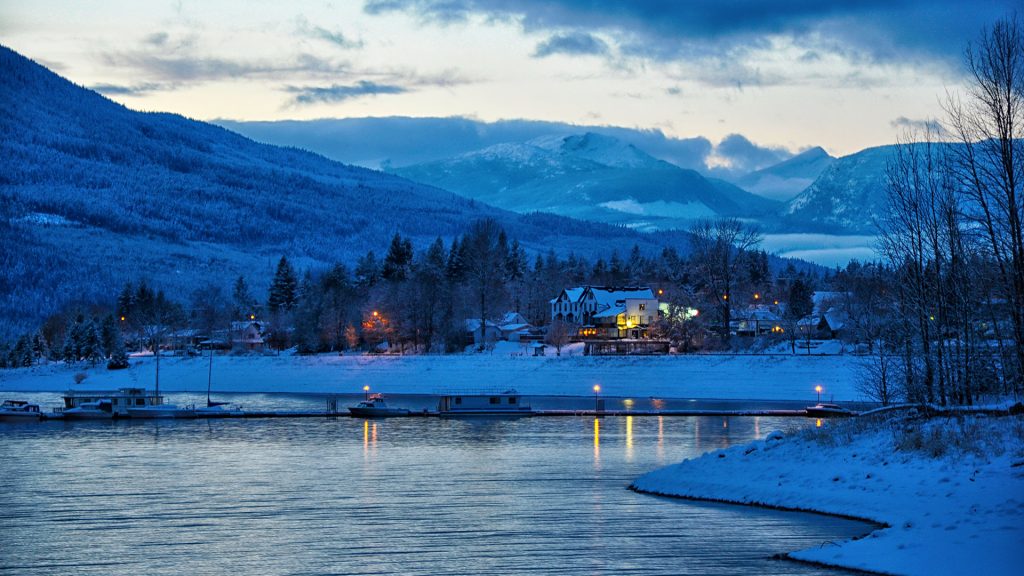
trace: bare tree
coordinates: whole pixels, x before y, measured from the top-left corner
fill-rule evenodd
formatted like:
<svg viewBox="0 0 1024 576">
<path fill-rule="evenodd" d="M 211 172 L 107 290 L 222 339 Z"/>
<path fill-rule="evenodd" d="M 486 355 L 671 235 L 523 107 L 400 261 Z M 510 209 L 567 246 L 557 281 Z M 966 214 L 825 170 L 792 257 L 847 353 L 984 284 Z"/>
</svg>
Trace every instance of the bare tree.
<svg viewBox="0 0 1024 576">
<path fill-rule="evenodd" d="M 723 341 L 728 342 L 730 338 L 730 325 L 734 295 L 731 293 L 741 279 L 741 266 L 747 254 L 761 242 L 760 234 L 736 218 L 714 220 L 701 220 L 694 224 L 690 229 L 693 252 L 691 257 L 708 293 L 709 300 L 713 302 L 722 322 L 721 333 Z"/>
<path fill-rule="evenodd" d="M 473 222 L 463 240 L 466 255 L 465 260 L 466 274 L 479 306 L 479 313 L 481 336 L 480 341 L 484 342 L 486 321 L 495 302 L 500 301 L 504 290 L 503 280 L 507 249 L 504 243 L 504 234 L 498 222 L 490 217 Z"/>
<path fill-rule="evenodd" d="M 545 337 L 545 342 L 555 347 L 557 356 L 560 356 L 562 348 L 566 346 L 570 341 L 572 335 L 576 333 L 577 327 L 571 323 L 556 319 L 551 324 L 548 329 L 547 333 Z"/>
<path fill-rule="evenodd" d="M 1010 379 L 1015 394 L 1024 389 L 1024 234 L 1021 229 L 1024 218 L 1024 76 L 1024 32 L 1017 17 L 999 20 L 965 50 L 965 59 L 971 82 L 964 95 L 949 94 L 945 104 L 950 130 L 961 145 L 955 149 L 955 166 L 958 178 L 973 200 L 969 214 L 984 232 L 989 255 L 997 264 L 1003 296 L 1009 304 L 1010 326 L 1012 333 L 1012 352 L 1007 359 L 1013 368 Z"/>
</svg>

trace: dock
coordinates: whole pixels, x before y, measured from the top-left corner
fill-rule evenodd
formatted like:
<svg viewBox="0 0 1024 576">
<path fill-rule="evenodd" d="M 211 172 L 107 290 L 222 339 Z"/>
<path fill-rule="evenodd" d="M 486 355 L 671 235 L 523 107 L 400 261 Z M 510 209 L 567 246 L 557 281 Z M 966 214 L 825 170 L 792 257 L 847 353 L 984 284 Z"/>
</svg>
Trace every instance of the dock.
<svg viewBox="0 0 1024 576">
<path fill-rule="evenodd" d="M 516 417 L 704 417 L 807 417 L 806 410 L 666 410 L 659 411 L 646 410 L 536 410 L 515 414 Z M 347 411 L 313 411 L 272 410 L 268 411 L 254 411 L 232 412 L 221 414 L 198 414 L 178 417 L 173 419 L 203 420 L 224 419 L 342 418 L 359 417 L 350 415 Z M 441 413 L 435 410 L 411 411 L 407 414 L 391 416 L 386 418 L 422 418 L 441 417 Z M 43 420 L 63 420 L 63 413 L 43 413 Z M 494 414 L 494 418 L 501 418 L 505 414 Z M 132 418 L 121 417 L 121 421 Z"/>
</svg>

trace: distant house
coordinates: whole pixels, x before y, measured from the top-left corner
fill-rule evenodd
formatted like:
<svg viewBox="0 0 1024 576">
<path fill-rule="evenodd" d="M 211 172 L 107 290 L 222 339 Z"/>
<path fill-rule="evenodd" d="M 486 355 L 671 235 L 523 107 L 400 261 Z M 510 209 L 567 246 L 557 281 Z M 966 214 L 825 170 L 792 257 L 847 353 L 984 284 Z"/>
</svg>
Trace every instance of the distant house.
<svg viewBox="0 0 1024 576">
<path fill-rule="evenodd" d="M 582 286 L 564 290 L 555 298 L 550 301 L 552 321 L 563 321 L 580 326 L 578 335 L 585 338 L 648 338 L 648 329 L 661 315 L 660 304 L 650 287 L 624 287 Z"/>
<path fill-rule="evenodd" d="M 730 326 L 731 330 L 738 336 L 759 336 L 782 332 L 783 330 L 781 318 L 766 305 L 751 305 L 744 310 L 734 311 Z"/>
<path fill-rule="evenodd" d="M 263 336 L 263 323 L 253 320 L 246 321 L 238 321 L 232 322 L 228 337 L 230 343 L 232 348 L 237 350 L 256 351 L 263 351 L 265 344 Z"/>
<path fill-rule="evenodd" d="M 467 341 L 472 341 L 474 345 L 480 346 L 496 342 L 501 339 L 502 333 L 501 329 L 497 323 L 488 320 L 484 322 L 483 330 L 481 330 L 481 320 L 473 318 L 464 320 L 464 329 Z"/>
<path fill-rule="evenodd" d="M 846 293 L 840 292 L 818 291 L 811 296 L 814 307 L 812 314 L 800 319 L 797 324 L 797 329 L 801 336 L 827 339 L 839 337 L 848 320 L 847 314 L 840 306 L 841 302 L 847 297 Z"/>
<path fill-rule="evenodd" d="M 501 333 L 501 339 L 514 342 L 523 341 L 529 339 L 534 328 L 526 319 L 524 316 L 516 312 L 507 312 L 501 320 L 497 323 Z"/>
</svg>

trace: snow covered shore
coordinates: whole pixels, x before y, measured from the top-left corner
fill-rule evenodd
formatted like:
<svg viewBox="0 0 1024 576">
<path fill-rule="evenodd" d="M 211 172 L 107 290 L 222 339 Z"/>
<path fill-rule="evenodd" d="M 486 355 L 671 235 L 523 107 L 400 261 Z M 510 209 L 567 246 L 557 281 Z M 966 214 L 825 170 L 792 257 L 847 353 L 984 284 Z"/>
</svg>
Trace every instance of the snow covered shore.
<svg viewBox="0 0 1024 576">
<path fill-rule="evenodd" d="M 601 384 L 603 395 L 679 398 L 815 401 L 814 386 L 824 386 L 823 396 L 841 401 L 860 400 L 856 387 L 858 359 L 850 356 L 754 356 L 590 357 L 582 355 L 535 357 L 502 350 L 491 353 L 438 356 L 291 356 L 216 356 L 213 369 L 213 390 L 223 392 L 359 393 L 364 385 L 383 393 L 434 393 L 445 390 L 515 388 L 523 395 L 590 395 L 594 384 Z M 101 365 L 90 369 L 54 364 L 27 369 L 0 370 L 0 391 L 62 391 L 74 388 L 89 389 L 112 389 L 125 386 L 153 387 L 154 362 L 152 357 L 132 358 L 129 370 L 110 371 Z M 165 357 L 160 361 L 161 391 L 196 391 L 206 389 L 208 359 Z M 73 387 L 73 375 L 78 372 L 87 372 L 87 380 Z"/>
<path fill-rule="evenodd" d="M 892 415 L 831 423 L 785 436 L 773 432 L 764 440 L 711 453 L 648 473 L 633 482 L 632 489 L 663 495 L 820 512 L 866 519 L 886 526 L 861 539 L 830 543 L 788 554 L 794 559 L 880 573 L 922 575 L 957 574 L 1019 574 L 1024 562 L 1024 418 L 1018 416 L 915 419 Z"/>
</svg>

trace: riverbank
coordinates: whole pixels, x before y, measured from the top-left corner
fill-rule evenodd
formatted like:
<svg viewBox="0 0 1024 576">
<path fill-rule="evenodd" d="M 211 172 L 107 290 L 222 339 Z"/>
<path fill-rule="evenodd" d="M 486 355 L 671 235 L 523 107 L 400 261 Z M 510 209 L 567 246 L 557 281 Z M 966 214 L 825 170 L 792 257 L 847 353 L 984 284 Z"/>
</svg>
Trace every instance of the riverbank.
<svg viewBox="0 0 1024 576">
<path fill-rule="evenodd" d="M 597 357 L 573 355 L 539 357 L 498 352 L 439 356 L 299 355 L 261 356 L 218 356 L 214 359 L 212 385 L 215 392 L 304 393 L 360 393 L 365 385 L 377 392 L 400 394 L 432 394 L 448 390 L 513 389 L 524 395 L 591 396 L 594 384 L 600 385 L 603 396 L 812 401 L 816 399 L 814 387 L 821 384 L 824 398 L 854 402 L 862 398 L 856 388 L 859 360 L 853 356 L 724 355 Z M 152 388 L 156 372 L 153 357 L 133 357 L 129 369 L 109 371 L 102 364 L 92 368 L 55 363 L 31 368 L 0 370 L 0 392 L 24 391 L 57 392 L 73 389 L 112 389 L 131 386 Z M 160 364 L 160 389 L 169 392 L 194 392 L 207 389 L 208 358 L 163 357 Z M 86 373 L 85 381 L 74 384 L 75 373 Z"/>
<path fill-rule="evenodd" d="M 883 526 L 862 539 L 831 542 L 788 554 L 795 560 L 880 573 L 922 575 L 953 574 L 1017 575 L 1024 564 L 1024 418 L 1019 416 L 993 417 L 972 416 L 919 418 L 911 416 L 883 415 L 850 421 L 832 422 L 786 436 L 775 432 L 760 441 L 711 453 L 651 472 L 635 480 L 631 488 L 653 494 L 823 513 L 867 520 Z"/>
</svg>

